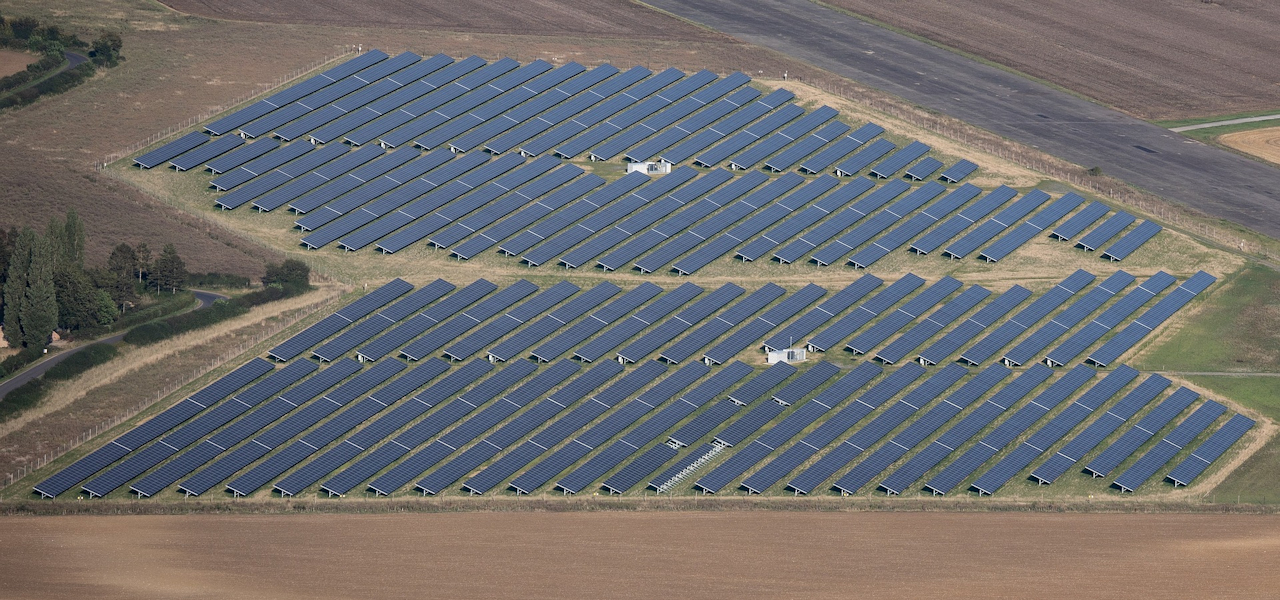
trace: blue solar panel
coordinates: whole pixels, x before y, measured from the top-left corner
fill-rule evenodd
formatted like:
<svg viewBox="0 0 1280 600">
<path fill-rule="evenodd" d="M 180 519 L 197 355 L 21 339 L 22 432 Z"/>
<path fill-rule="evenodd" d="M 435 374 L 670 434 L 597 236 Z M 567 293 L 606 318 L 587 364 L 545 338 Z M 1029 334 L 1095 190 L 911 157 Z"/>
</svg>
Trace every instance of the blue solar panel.
<svg viewBox="0 0 1280 600">
<path fill-rule="evenodd" d="M 838 111 L 826 105 L 807 114 L 784 129 L 767 137 L 731 159 L 729 164 L 731 168 L 742 170 L 752 168 L 784 147 L 809 134 L 838 115 Z M 845 128 L 827 132 L 826 139 L 833 139 L 848 129 Z M 779 172 L 784 169 L 771 169 Z M 803 156 L 793 158 L 798 160 Z"/>
<path fill-rule="evenodd" d="M 662 130 L 645 142 L 625 152 L 624 159 L 633 162 L 643 162 L 651 159 L 685 139 L 707 129 L 734 111 L 749 103 L 754 101 L 762 95 L 758 90 L 747 87 L 738 90 L 666 129 Z"/>
<path fill-rule="evenodd" d="M 245 164 L 279 147 L 280 143 L 275 140 L 261 140 L 253 143 L 247 143 L 230 152 L 210 161 L 206 166 L 215 174 L 220 174 Z"/>
<path fill-rule="evenodd" d="M 602 102 L 590 109 L 560 124 L 547 132 L 519 145 L 521 152 L 532 157 L 552 149 L 556 146 L 638 103 L 649 98 L 660 90 L 669 86 L 685 77 L 684 73 L 674 68 L 669 68 Z"/>
<path fill-rule="evenodd" d="M 610 128 L 622 129 L 621 133 L 594 147 L 589 154 L 590 160 L 603 161 L 609 160 L 653 135 L 670 127 L 677 121 L 690 115 L 712 102 L 716 101 L 750 81 L 749 77 L 741 73 L 736 73 L 717 81 L 664 109 L 658 97 L 645 102 L 654 106 L 638 106 L 598 127 L 594 130 L 557 149 L 564 156 L 579 154 L 581 149 L 611 134 Z M 661 111 L 633 125 L 631 121 L 656 107 Z M 662 100 L 677 100 L 665 91 L 661 95 Z M 731 103 L 728 109 L 711 118 L 716 118 L 734 107 Z M 669 146 L 670 142 L 661 147 Z"/>
<path fill-rule="evenodd" d="M 961 354 L 960 360 L 975 365 L 981 364 L 1022 333 L 1042 319 L 1089 283 L 1095 280 L 1094 275 L 1082 270 L 1078 270 L 1043 294 L 1028 306 Z"/>
<path fill-rule="evenodd" d="M 1078 212 L 1065 222 L 1053 229 L 1050 233 L 1050 237 L 1060 240 L 1065 241 L 1077 236 L 1108 213 L 1110 209 L 1104 204 L 1094 201 Z"/>
<path fill-rule="evenodd" d="M 1103 252 L 1101 256 L 1112 261 L 1120 261 L 1127 257 L 1152 238 L 1163 229 L 1160 225 L 1150 221 L 1144 221 Z"/>
<path fill-rule="evenodd" d="M 660 358 L 668 362 L 677 364 L 691 357 L 708 344 L 742 323 L 752 315 L 761 310 L 785 294 L 785 288 L 771 283 L 763 286 L 747 297 L 666 349 L 660 354 Z"/>
<path fill-rule="evenodd" d="M 873 187 L 873 183 L 868 179 L 860 178 L 836 189 L 839 181 L 829 175 L 823 175 L 791 196 L 803 198 L 809 194 L 810 188 L 814 188 L 818 196 L 831 189 L 835 189 L 813 205 L 792 216 L 760 237 L 756 238 L 738 251 L 736 255 L 746 261 L 754 261 L 832 213 L 839 211 L 855 198 Z M 855 212 L 848 215 L 851 220 L 856 221 L 866 215 Z"/>
<path fill-rule="evenodd" d="M 621 291 L 615 284 L 603 282 L 573 299 L 554 311 L 513 335 L 488 351 L 488 356 L 491 361 L 503 361 L 512 360 L 541 340 L 548 339 L 556 332 Z"/>
<path fill-rule="evenodd" d="M 949 183 L 958 183 L 972 173 L 977 170 L 978 166 L 967 159 L 962 159 L 944 171 L 938 178 Z"/>
<path fill-rule="evenodd" d="M 725 364 L 735 355 L 747 349 L 770 332 L 789 320 L 806 307 L 814 303 L 826 294 L 826 290 L 820 286 L 810 283 L 752 321 L 703 354 L 704 360 L 717 364 Z"/>
<path fill-rule="evenodd" d="M 1123 271 L 1118 271 L 1106 280 L 1091 290 L 1043 326 L 1026 338 L 1002 357 L 1006 364 L 1017 365 L 1025 364 L 1034 359 L 1035 355 L 1083 321 L 1099 307 L 1135 280 L 1133 276 Z"/>
<path fill-rule="evenodd" d="M 532 351 L 531 356 L 543 362 L 549 362 L 568 351 L 663 292 L 662 288 L 646 281 L 603 308 L 558 334 Z"/>
<path fill-rule="evenodd" d="M 210 181 L 210 185 L 220 191 L 228 191 L 261 175 L 272 172 L 278 167 L 303 155 L 315 149 L 311 144 L 289 144 L 280 146 L 272 151 L 265 154 L 223 174 Z M 290 179 L 282 173 L 281 183 Z M 228 203 L 227 208 L 235 208 Z"/>
<path fill-rule="evenodd" d="M 982 494 L 993 494 L 1073 429 L 1090 416 L 1098 408 L 1139 376 L 1139 372 L 1124 365 L 1106 376 L 1024 441 L 976 480 L 972 486 Z"/>
<path fill-rule="evenodd" d="M 520 280 L 463 312 L 445 321 L 431 331 L 415 340 L 400 350 L 400 354 L 412 360 L 420 360 L 458 338 L 463 334 L 512 306 L 537 291 L 539 287 L 526 280 Z"/>
<path fill-rule="evenodd" d="M 354 321 L 367 316 L 377 309 L 413 289 L 413 285 L 397 278 L 344 307 L 317 323 L 305 329 L 269 351 L 268 355 L 280 361 L 286 361 L 296 357 L 325 339 L 343 329 Z"/>
<path fill-rule="evenodd" d="M 651 85 L 645 80 L 654 73 L 644 67 L 636 66 L 625 72 L 609 78 L 595 85 L 585 92 L 577 94 L 555 107 L 514 127 L 509 131 L 486 143 L 483 148 L 492 153 L 501 154 L 509 151 L 580 114 L 584 116 L 594 107 L 613 97 L 624 89 L 628 95 L 644 95 Z"/>
<path fill-rule="evenodd" d="M 1166 464 L 1196 437 L 1204 431 L 1226 411 L 1225 407 L 1215 401 L 1207 401 L 1190 416 L 1182 422 L 1167 436 L 1159 442 L 1116 479 L 1114 483 L 1123 492 L 1133 492 Z"/>
<path fill-rule="evenodd" d="M 818 175 L 870 140 L 884 132 L 883 128 L 873 123 L 868 123 L 837 141 L 829 147 L 803 162 L 799 168 L 801 172 Z"/>
<path fill-rule="evenodd" d="M 943 256 L 949 258 L 963 258 L 1004 231 L 1050 198 L 1048 194 L 1038 189 L 1034 189 L 1003 209 L 993 217 L 970 231 L 958 240 L 951 243 L 944 249 Z"/>
<path fill-rule="evenodd" d="M 875 354 L 876 359 L 889 364 L 898 362 L 907 357 L 909 353 L 934 336 L 989 296 L 990 292 L 979 286 L 972 286 L 932 314 L 932 315 L 916 325 Z"/>
<path fill-rule="evenodd" d="M 563 281 L 523 303 L 519 306 L 450 345 L 444 351 L 445 356 L 455 361 L 465 360 L 532 319 L 540 315 L 579 291 L 578 287 L 568 282 Z"/>
<path fill-rule="evenodd" d="M 1256 422 L 1240 414 L 1235 414 L 1209 438 L 1192 451 L 1180 464 L 1170 471 L 1167 477 L 1174 483 L 1175 487 L 1188 485 L 1250 430 Z"/>
<path fill-rule="evenodd" d="M 894 180 L 884 184 L 861 200 L 841 211 L 835 211 L 829 218 L 774 254 L 774 258 L 784 263 L 794 262 L 813 249 L 838 235 L 843 231 L 903 193 L 910 189 L 910 185 L 903 181 Z M 843 193 L 847 189 L 858 194 L 868 190 L 873 184 L 869 180 L 860 178 L 839 190 L 833 195 Z M 780 237 L 774 237 L 780 243 L 785 240 Z M 805 217 L 803 212 L 797 219 Z M 771 237 L 775 234 L 771 232 L 767 235 Z"/>
<path fill-rule="evenodd" d="M 477 56 L 471 56 L 435 72 L 416 83 L 406 86 L 406 90 L 396 94 L 399 106 L 383 105 L 382 116 L 341 135 L 345 142 L 358 146 L 372 142 L 382 135 L 474 89 L 482 87 L 513 69 L 512 62 L 500 61 L 491 65 Z"/>
<path fill-rule="evenodd" d="M 139 167 L 149 169 L 155 166 L 163 164 L 210 141 L 210 136 L 200 132 L 191 132 L 152 151 L 135 158 L 134 163 Z"/>
<path fill-rule="evenodd" d="M 1050 227 L 1068 213 L 1076 208 L 1086 200 L 1075 193 L 1068 193 L 1038 212 L 1026 221 L 982 251 L 979 257 L 989 262 L 996 262 L 1005 257 L 1046 229 Z"/>
<path fill-rule="evenodd" d="M 244 140 L 236 136 L 227 136 L 210 141 L 175 158 L 170 161 L 177 171 L 183 171 L 200 166 L 244 144 Z"/>
<path fill-rule="evenodd" d="M 575 165 L 564 165 L 547 174 L 503 196 L 497 200 L 429 236 L 426 241 L 437 247 L 448 248 L 502 218 L 542 198 L 555 189 L 571 181 L 585 172 Z"/>
<path fill-rule="evenodd" d="M 722 286 L 650 331 L 618 352 L 618 360 L 628 362 L 635 362 L 655 351 L 660 347 L 691 328 L 745 292 L 741 287 L 730 283 Z"/>
<path fill-rule="evenodd" d="M 1087 464 L 1084 470 L 1096 477 L 1104 477 L 1117 467 L 1180 414 L 1186 410 L 1200 395 L 1186 388 L 1180 387 L 1144 416 L 1138 423 L 1128 430 Z"/>
<path fill-rule="evenodd" d="M 1017 195 L 1016 190 L 1002 185 L 989 193 L 911 244 L 910 249 L 918 254 L 928 254 L 998 208 Z"/>
<path fill-rule="evenodd" d="M 788 487 L 800 493 L 811 493 L 818 490 L 818 486 L 876 444 L 918 411 L 938 397 L 967 374 L 967 370 L 957 365 L 949 365 L 936 373 L 857 431 L 852 436 L 829 451 L 820 459 L 789 482 Z"/>
<path fill-rule="evenodd" d="M 551 65 L 539 59 L 523 66 L 509 58 L 504 58 L 477 72 L 487 69 L 503 70 L 500 76 L 482 86 L 473 87 L 460 94 L 444 94 L 445 98 L 432 98 L 438 94 L 429 95 L 434 105 L 448 97 L 448 101 L 428 111 L 418 112 L 415 118 L 379 136 L 378 141 L 381 145 L 393 147 L 407 144 L 427 132 L 451 120 L 459 117 L 506 92 L 527 83 L 552 69 Z"/>
<path fill-rule="evenodd" d="M 1171 292 L 1087 357 L 1085 362 L 1101 366 L 1105 366 L 1115 361 L 1181 308 L 1216 279 L 1201 270 L 1181 286 Z"/>
<path fill-rule="evenodd" d="M 596 360 L 619 346 L 640 332 L 650 327 L 702 293 L 703 289 L 691 283 L 686 283 L 656 300 L 575 351 L 573 357 L 589 362 Z"/>
<path fill-rule="evenodd" d="M 1080 239 L 1076 247 L 1091 251 L 1098 249 L 1104 244 L 1135 221 L 1135 217 L 1120 210 Z"/>
<path fill-rule="evenodd" d="M 892 177 L 895 173 L 902 169 L 931 150 L 930 146 L 918 141 L 913 142 L 878 164 L 869 171 L 870 174 L 880 178 Z"/>
<path fill-rule="evenodd" d="M 1002 318 L 1024 301 L 1031 296 L 1032 292 L 1020 286 L 1015 285 L 920 353 L 917 358 L 924 366 L 939 364 L 983 331 L 997 320 Z"/>
<path fill-rule="evenodd" d="M 577 180 L 523 208 L 514 214 L 489 227 L 470 239 L 451 250 L 451 256 L 463 259 L 470 259 L 498 244 L 503 240 L 519 233 L 525 228 L 574 201 L 585 197 L 593 190 L 605 184 L 605 180 L 593 174 L 589 174 Z"/>
<path fill-rule="evenodd" d="M 1151 375 L 1104 413 L 1087 426 L 1084 430 L 1038 467 L 1032 471 L 1031 476 L 1042 484 L 1052 483 L 1115 431 L 1126 421 L 1157 397 L 1172 383 L 1161 375 Z"/>
<path fill-rule="evenodd" d="M 1045 356 L 1045 362 L 1051 366 L 1061 366 L 1077 356 L 1147 302 L 1176 281 L 1174 277 L 1161 271 L 1127 294 Z"/>
<path fill-rule="evenodd" d="M 849 313 L 816 335 L 807 342 L 807 346 L 810 351 L 827 351 L 836 347 L 841 342 L 889 308 L 924 284 L 924 280 L 913 274 L 907 274 Z"/>
<path fill-rule="evenodd" d="M 908 178 L 918 181 L 922 181 L 929 178 L 941 168 L 944 164 L 939 160 L 932 157 L 927 157 L 907 170 L 904 175 Z"/>
<path fill-rule="evenodd" d="M 987 426 L 998 417 L 1053 375 L 1053 370 L 1038 363 L 1006 385 L 937 438 L 881 482 L 880 486 L 890 494 L 903 494 L 908 487 L 949 456 L 957 448 Z"/>
<path fill-rule="evenodd" d="M 761 117 L 795 98 L 794 94 L 784 89 L 778 89 L 764 97 L 749 103 L 741 109 L 698 131 L 674 147 L 659 153 L 660 160 L 672 164 L 678 164 L 690 158 L 719 141 L 731 135 Z M 749 144 L 750 140 L 757 139 L 758 135 L 752 134 L 745 142 Z M 723 153 L 726 157 L 736 149 Z M 788 113 L 797 115 L 793 110 Z"/>
<path fill-rule="evenodd" d="M 896 462 L 1009 375 L 1010 371 L 1001 365 L 992 365 L 967 382 L 928 411 L 836 481 L 834 487 L 844 494 L 853 494 Z"/>
<path fill-rule="evenodd" d="M 860 150 L 836 166 L 834 173 L 838 176 L 852 176 L 895 149 L 895 144 L 885 139 L 879 139 Z"/>
<path fill-rule="evenodd" d="M 833 264 L 847 254 L 881 233 L 889 226 L 895 223 L 947 190 L 944 186 L 936 182 L 930 182 L 913 191 L 884 209 L 828 245 L 813 253 L 812 260 L 821 266 Z M 902 180 L 896 180 L 882 187 L 886 187 Z"/>
<path fill-rule="evenodd" d="M 700 166 L 709 168 L 714 167 L 734 154 L 740 151 L 791 122 L 805 115 L 805 109 L 795 105 L 788 105 L 779 109 L 726 140 L 700 155 L 695 159 L 694 164 Z"/>
<path fill-rule="evenodd" d="M 920 317 L 925 312 L 962 287 L 962 283 L 947 275 L 906 303 L 900 308 L 886 316 L 864 332 L 851 340 L 846 347 L 860 354 L 866 353 L 906 325 Z M 967 298 L 961 303 L 967 303 L 969 299 Z"/>
<path fill-rule="evenodd" d="M 871 275 L 864 275 L 857 280 L 809 312 L 794 321 L 782 330 L 764 341 L 765 350 L 780 350 L 793 347 L 797 341 L 801 341 L 818 328 L 846 310 L 883 284 L 883 280 Z"/>
<path fill-rule="evenodd" d="M 857 252 L 849 259 L 849 263 L 859 268 L 866 268 L 891 252 L 903 246 L 942 218 L 953 212 L 979 194 L 981 189 L 966 183 L 910 218 L 904 223 Z"/>
</svg>

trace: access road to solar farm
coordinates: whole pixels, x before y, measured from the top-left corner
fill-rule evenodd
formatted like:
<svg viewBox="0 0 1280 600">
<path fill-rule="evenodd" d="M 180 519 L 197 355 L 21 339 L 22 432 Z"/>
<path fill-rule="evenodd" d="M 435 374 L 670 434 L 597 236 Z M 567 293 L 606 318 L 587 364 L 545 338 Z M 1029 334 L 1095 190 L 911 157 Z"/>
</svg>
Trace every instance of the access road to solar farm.
<svg viewBox="0 0 1280 600">
<path fill-rule="evenodd" d="M 387 271 L 407 272 L 295 334 L 137 426 L 114 432 L 42 473 L 30 488 L 41 497 L 140 498 L 275 496 L 554 494 L 993 495 L 1017 481 L 1013 497 L 1073 498 L 1110 493 L 1168 497 L 1176 487 L 1211 480 L 1262 439 L 1254 418 L 1194 390 L 1123 364 L 1163 335 L 1243 260 L 1074 191 L 1037 189 L 987 158 L 932 139 L 925 142 L 879 115 L 872 121 L 735 74 L 511 61 L 370 51 L 128 160 L 136 181 L 287 248 L 378 282 Z M 619 156 L 650 165 L 624 176 Z M 764 365 L 767 351 L 803 361 Z"/>
</svg>

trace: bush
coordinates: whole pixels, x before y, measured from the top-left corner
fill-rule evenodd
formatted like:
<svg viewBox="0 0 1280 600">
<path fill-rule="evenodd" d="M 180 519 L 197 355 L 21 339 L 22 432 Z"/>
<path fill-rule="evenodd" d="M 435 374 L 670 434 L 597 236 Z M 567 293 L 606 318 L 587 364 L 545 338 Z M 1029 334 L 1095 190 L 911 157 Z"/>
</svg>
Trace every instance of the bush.
<svg viewBox="0 0 1280 600">
<path fill-rule="evenodd" d="M 177 315 L 152 323 L 141 325 L 132 329 L 125 334 L 124 341 L 136 345 L 148 345 L 190 331 L 212 325 L 248 313 L 250 308 L 303 293 L 305 289 L 270 286 L 229 300 L 217 300 L 208 308 Z"/>
<path fill-rule="evenodd" d="M 146 345 L 164 340 L 172 335 L 172 328 L 164 321 L 156 321 L 158 322 L 144 324 L 129 330 L 123 337 L 124 342 L 136 345 Z"/>
<path fill-rule="evenodd" d="M 250 278 L 242 276 L 212 272 L 202 274 L 198 273 L 193 273 L 188 276 L 187 285 L 194 287 L 213 287 L 246 288 L 250 287 L 251 283 Z"/>
<path fill-rule="evenodd" d="M 0 402 L 0 421 L 28 408 L 35 406 L 44 396 L 47 392 L 50 384 L 42 378 L 36 378 L 8 392 Z"/>
<path fill-rule="evenodd" d="M 8 357 L 0 362 L 0 377 L 6 377 L 38 359 L 43 355 L 42 351 L 31 348 L 27 348 L 14 355 Z"/>
<path fill-rule="evenodd" d="M 264 286 L 270 286 L 277 285 L 288 289 L 297 291 L 309 289 L 310 285 L 309 281 L 310 269 L 305 263 L 295 259 L 288 259 L 279 265 L 271 264 L 266 265 L 266 272 L 261 280 Z"/>
<path fill-rule="evenodd" d="M 93 367 L 108 362 L 119 353 L 113 344 L 97 343 L 86 347 L 48 370 L 43 377 L 50 380 L 63 380 L 72 378 L 88 370 Z"/>
</svg>

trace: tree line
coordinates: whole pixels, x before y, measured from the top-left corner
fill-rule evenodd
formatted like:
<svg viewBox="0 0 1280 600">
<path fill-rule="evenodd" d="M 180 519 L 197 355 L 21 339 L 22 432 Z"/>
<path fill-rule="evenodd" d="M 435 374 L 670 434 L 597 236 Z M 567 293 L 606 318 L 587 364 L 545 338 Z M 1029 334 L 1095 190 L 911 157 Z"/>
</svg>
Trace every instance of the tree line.
<svg viewBox="0 0 1280 600">
<path fill-rule="evenodd" d="M 172 244 L 166 244 L 155 258 L 145 241 L 136 247 L 121 243 L 113 250 L 105 268 L 85 265 L 85 235 L 83 223 L 73 209 L 63 218 L 52 216 L 43 234 L 32 228 L 0 230 L 0 320 L 4 327 L 4 338 L 12 348 L 44 349 L 55 330 L 70 334 L 80 331 L 107 328 L 124 312 L 138 303 L 142 294 L 166 292 L 172 294 L 182 287 L 189 275 L 184 262 Z"/>
<path fill-rule="evenodd" d="M 32 52 L 42 55 L 40 60 L 27 66 L 25 70 L 0 78 L 0 108 L 31 103 L 43 94 L 61 93 L 91 77 L 98 67 L 114 67 L 125 59 L 121 53 L 124 42 L 117 32 L 104 32 L 91 43 L 87 43 L 75 34 L 63 32 L 56 24 L 45 24 L 32 17 L 7 18 L 0 14 L 0 47 Z M 69 48 L 88 54 L 90 61 L 52 76 L 46 77 L 64 66 L 67 60 L 64 54 Z"/>
</svg>

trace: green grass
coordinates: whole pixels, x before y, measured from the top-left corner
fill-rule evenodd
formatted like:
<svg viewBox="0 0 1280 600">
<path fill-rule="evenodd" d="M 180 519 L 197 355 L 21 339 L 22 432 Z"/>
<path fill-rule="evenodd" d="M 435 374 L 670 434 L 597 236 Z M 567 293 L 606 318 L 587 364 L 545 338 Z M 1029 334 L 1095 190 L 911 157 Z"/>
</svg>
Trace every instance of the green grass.
<svg viewBox="0 0 1280 600">
<path fill-rule="evenodd" d="M 1235 470 L 1217 487 L 1211 493 L 1210 498 L 1222 503 L 1273 503 L 1280 500 L 1280 480 L 1274 475 L 1280 471 L 1280 438 L 1272 440 Z M 1188 380 L 1215 393 L 1253 409 L 1272 419 L 1280 419 L 1280 377 L 1246 376 L 1189 376 Z"/>
<path fill-rule="evenodd" d="M 1269 418 L 1280 421 L 1280 377 L 1265 376 L 1190 376 L 1186 378 L 1196 385 L 1203 387 L 1226 398 L 1258 411 Z"/>
<path fill-rule="evenodd" d="M 1252 264 L 1217 284 L 1211 294 L 1210 305 L 1190 319 L 1185 320 L 1185 325 L 1169 339 L 1142 355 L 1135 366 L 1144 370 L 1203 372 L 1280 372 L 1280 272 L 1259 264 Z"/>
</svg>

